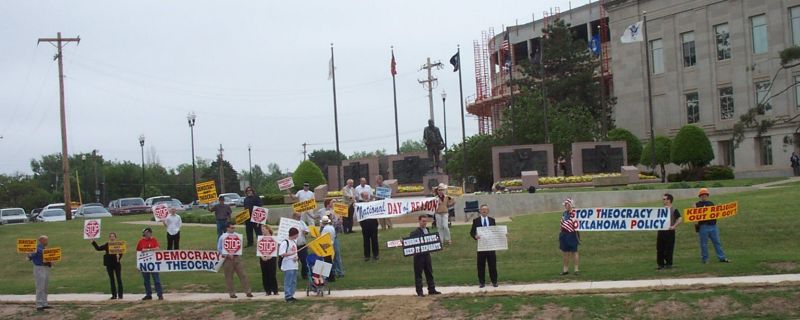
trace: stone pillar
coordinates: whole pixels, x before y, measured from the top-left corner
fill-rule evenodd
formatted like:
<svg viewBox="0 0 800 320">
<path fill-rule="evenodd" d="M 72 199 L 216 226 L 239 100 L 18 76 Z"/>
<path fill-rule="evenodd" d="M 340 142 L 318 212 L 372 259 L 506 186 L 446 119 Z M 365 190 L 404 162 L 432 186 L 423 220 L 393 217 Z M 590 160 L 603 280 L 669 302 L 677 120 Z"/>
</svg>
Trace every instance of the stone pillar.
<svg viewBox="0 0 800 320">
<path fill-rule="evenodd" d="M 318 201 L 324 201 L 327 196 L 328 190 L 328 185 L 324 184 L 316 187 L 315 186 L 314 192 L 315 200 Z"/>
<path fill-rule="evenodd" d="M 539 179 L 538 171 L 523 171 L 521 181 L 522 179 L 522 186 L 524 190 L 526 190 L 531 186 L 535 186 L 533 187 L 539 188 L 538 178 Z"/>
<path fill-rule="evenodd" d="M 423 177 L 423 183 L 424 191 L 426 195 L 433 194 L 433 189 L 441 183 L 448 184 L 449 182 L 449 176 L 442 174 L 428 174 Z"/>
</svg>

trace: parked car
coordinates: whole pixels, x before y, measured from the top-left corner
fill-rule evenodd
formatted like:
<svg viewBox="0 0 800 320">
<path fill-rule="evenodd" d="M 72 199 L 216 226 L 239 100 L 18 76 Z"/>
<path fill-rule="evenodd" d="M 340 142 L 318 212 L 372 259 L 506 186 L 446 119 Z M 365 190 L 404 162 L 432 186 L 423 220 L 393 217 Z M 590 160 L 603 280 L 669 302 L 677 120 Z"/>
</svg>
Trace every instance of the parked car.
<svg viewBox="0 0 800 320">
<path fill-rule="evenodd" d="M 110 207 L 109 210 L 112 215 L 120 215 L 140 213 L 146 213 L 150 211 L 150 207 L 146 205 L 144 199 L 136 197 L 130 198 L 123 198 L 115 200 L 114 207 Z"/>
<path fill-rule="evenodd" d="M 36 209 L 32 209 L 28 216 L 28 221 L 31 222 L 36 222 L 36 219 L 43 209 L 44 208 L 34 208 Z"/>
<path fill-rule="evenodd" d="M 240 199 L 245 199 L 236 193 L 223 193 L 225 194 L 220 194 L 219 197 L 224 197 L 225 201 L 225 204 L 229 206 L 236 206 L 236 202 Z M 218 200 L 213 202 L 208 206 L 212 207 L 218 204 L 219 202 Z"/>
<path fill-rule="evenodd" d="M 173 198 L 169 196 L 154 196 L 156 197 L 151 197 L 146 199 L 145 201 L 145 205 L 152 207 L 153 206 L 160 202 L 168 202 L 172 200 Z"/>
<path fill-rule="evenodd" d="M 46 209 L 42 211 L 38 218 L 38 221 L 43 222 L 49 222 L 66 221 L 66 214 L 64 209 L 56 208 L 54 209 Z"/>
<path fill-rule="evenodd" d="M 65 209 L 66 207 L 64 203 L 51 203 L 53 204 L 49 204 L 44 207 L 43 210 L 52 209 Z"/>
<path fill-rule="evenodd" d="M 187 210 L 185 206 L 182 204 L 180 200 L 176 199 L 171 199 L 171 201 L 167 202 L 165 202 L 170 209 L 176 209 L 177 212 L 182 212 Z"/>
<path fill-rule="evenodd" d="M 196 207 L 200 209 L 206 209 L 208 208 L 208 204 L 201 203 L 200 204 L 198 200 L 194 200 L 190 205 L 190 208 L 192 208 Z"/>
<path fill-rule="evenodd" d="M 74 216 L 76 218 L 99 218 L 112 217 L 112 214 L 108 210 L 101 206 L 91 205 L 84 205 L 79 207 L 76 212 Z"/>
<path fill-rule="evenodd" d="M 6 208 L 4 209 L 0 209 L 0 225 L 10 224 L 15 223 L 25 223 L 29 220 L 25 213 L 24 209 L 20 208 Z"/>
<path fill-rule="evenodd" d="M 101 203 L 87 203 L 80 206 L 79 205 L 79 209 L 80 207 L 84 207 L 95 206 L 103 207 L 105 206 Z"/>
</svg>

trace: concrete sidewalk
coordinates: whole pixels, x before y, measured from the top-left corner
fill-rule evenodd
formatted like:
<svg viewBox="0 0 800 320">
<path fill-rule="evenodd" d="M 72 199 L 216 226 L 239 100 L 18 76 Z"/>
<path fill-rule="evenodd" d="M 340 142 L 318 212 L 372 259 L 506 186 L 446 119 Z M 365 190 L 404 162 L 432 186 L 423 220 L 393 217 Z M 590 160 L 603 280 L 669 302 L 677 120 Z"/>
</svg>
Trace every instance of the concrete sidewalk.
<svg viewBox="0 0 800 320">
<path fill-rule="evenodd" d="M 501 285 L 497 288 L 489 286 L 482 289 L 477 286 L 461 286 L 439 287 L 436 289 L 444 294 L 510 293 L 563 293 L 567 292 L 594 293 L 609 293 L 632 290 L 656 290 L 675 289 L 700 286 L 706 288 L 712 287 L 768 285 L 785 284 L 800 284 L 800 274 L 781 274 L 777 275 L 762 275 L 731 277 L 686 278 L 614 281 L 571 282 L 557 283 L 544 283 Z M 413 287 L 377 289 L 335 290 L 335 283 L 328 297 L 337 298 L 372 298 L 380 296 L 414 296 L 415 292 Z M 202 301 L 231 300 L 226 293 L 167 293 L 164 301 L 197 302 Z M 98 302 L 109 301 L 109 294 L 52 294 L 47 298 L 51 302 Z M 35 295 L 0 295 L 0 303 L 34 303 Z M 272 296 L 266 296 L 262 293 L 255 293 L 256 298 L 248 299 L 240 291 L 238 300 L 282 300 L 284 295 Z M 299 281 L 296 297 L 300 299 L 306 298 L 305 291 L 305 282 Z M 138 301 L 143 294 L 127 294 L 124 301 Z"/>
</svg>

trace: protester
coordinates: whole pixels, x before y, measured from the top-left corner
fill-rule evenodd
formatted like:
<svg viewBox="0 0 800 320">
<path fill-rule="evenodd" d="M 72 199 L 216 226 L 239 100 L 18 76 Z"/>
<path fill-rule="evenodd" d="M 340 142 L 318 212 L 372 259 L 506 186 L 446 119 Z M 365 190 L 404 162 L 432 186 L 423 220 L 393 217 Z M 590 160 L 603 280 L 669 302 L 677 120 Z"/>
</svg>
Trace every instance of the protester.
<svg viewBox="0 0 800 320">
<path fill-rule="evenodd" d="M 230 298 L 237 298 L 234 288 L 233 279 L 233 275 L 235 272 L 239 279 L 240 283 L 248 298 L 253 297 L 244 268 L 244 264 L 241 255 L 233 253 L 228 253 L 224 248 L 225 238 L 231 235 L 237 236 L 241 239 L 241 235 L 235 232 L 235 224 L 230 221 L 226 227 L 226 233 L 219 237 L 217 245 L 217 249 L 224 260 L 222 267 L 224 271 L 225 281 Z"/>
<path fill-rule="evenodd" d="M 379 219 L 378 219 L 381 229 L 387 229 L 387 228 L 391 229 L 393 225 L 391 219 L 389 218 L 381 218 Z M 376 178 L 376 185 L 375 183 L 376 188 L 379 187 L 386 188 L 390 188 L 390 187 L 384 180 L 382 175 L 377 175 Z M 376 194 L 375 200 L 382 200 L 385 199 L 381 197 L 377 197 L 377 191 Z"/>
<path fill-rule="evenodd" d="M 328 209 L 329 217 L 331 217 L 333 226 L 337 236 L 333 241 L 334 250 L 335 254 L 333 266 L 333 271 L 336 276 L 340 278 L 344 276 L 344 270 L 340 246 L 340 241 L 338 236 L 343 233 L 343 223 L 344 219 L 338 215 L 333 212 L 332 207 L 336 201 L 326 201 L 326 208 Z"/>
<path fill-rule="evenodd" d="M 182 220 L 181 216 L 176 214 L 176 209 L 172 208 L 169 215 L 162 222 L 167 230 L 167 234 L 168 250 L 179 250 L 180 238 L 180 229 L 182 225 Z"/>
<path fill-rule="evenodd" d="M 498 279 L 496 263 L 496 251 L 477 251 L 477 265 L 479 284 L 480 289 L 485 287 L 485 268 L 488 263 L 490 277 L 493 287 L 498 287 Z M 475 218 L 472 222 L 472 226 L 470 232 L 471 237 L 476 240 L 480 240 L 480 235 L 477 234 L 477 227 L 487 227 L 496 225 L 495 219 L 489 216 L 489 206 L 485 204 L 480 206 L 480 217 Z"/>
<path fill-rule="evenodd" d="M 659 230 L 657 233 L 657 260 L 658 270 L 661 270 L 665 268 L 670 269 L 673 265 L 673 255 L 675 243 L 675 229 L 681 222 L 681 215 L 679 210 L 672 207 L 672 203 L 674 199 L 672 195 L 667 193 L 662 196 L 663 205 L 670 214 L 670 226 L 668 230 Z"/>
<path fill-rule="evenodd" d="M 575 275 L 579 275 L 579 259 L 578 248 L 580 236 L 577 230 L 578 226 L 578 222 L 573 211 L 574 203 L 571 198 L 566 198 L 563 204 L 565 208 L 561 218 L 559 239 L 560 249 L 562 251 L 563 259 L 563 266 L 561 275 L 567 275 L 568 273 L 570 260 L 572 260 Z"/>
<path fill-rule="evenodd" d="M 701 254 L 701 260 L 703 264 L 707 264 L 708 256 L 707 240 L 710 239 L 714 247 L 719 262 L 727 263 L 731 262 L 726 257 L 721 244 L 719 236 L 719 232 L 716 223 L 717 223 L 716 219 L 697 222 L 696 229 L 699 235 Z M 714 206 L 714 203 L 708 200 L 710 196 L 709 192 L 707 188 L 701 188 L 699 192 L 700 201 L 696 202 L 694 205 L 695 208 Z"/>
<path fill-rule="evenodd" d="M 99 246 L 95 240 L 90 241 L 96 251 L 104 251 L 105 253 L 103 257 L 103 264 L 105 267 L 109 278 L 111 291 L 111 300 L 119 299 L 123 299 L 123 284 L 121 278 L 121 264 L 122 254 L 109 254 L 109 242 L 115 242 L 117 238 L 116 233 L 110 232 L 108 237 L 108 241 L 102 245 Z"/>
<path fill-rule="evenodd" d="M 263 205 L 261 198 L 257 195 L 252 187 L 248 185 L 245 190 L 244 208 L 248 210 L 252 215 L 253 208 L 257 206 L 259 207 Z M 252 247 L 254 238 L 253 234 L 255 234 L 255 239 L 263 234 L 259 223 L 255 223 L 249 220 L 247 220 L 245 224 L 246 238 L 246 247 Z"/>
<path fill-rule="evenodd" d="M 308 182 L 304 182 L 303 189 L 298 191 L 295 195 L 289 195 L 294 199 L 300 202 L 306 201 L 315 198 L 314 192 L 310 191 L 310 185 Z M 307 225 L 311 225 L 311 226 L 315 225 L 315 216 L 312 209 L 307 211 L 301 212 L 301 220 Z"/>
<path fill-rule="evenodd" d="M 342 201 L 348 205 L 348 215 L 345 217 L 343 217 L 343 225 L 344 233 L 353 233 L 353 225 L 354 205 L 357 201 L 357 195 L 353 186 L 354 182 L 351 178 L 346 181 L 346 186 L 341 190 L 342 194 Z"/>
<path fill-rule="evenodd" d="M 792 166 L 794 176 L 800 176 L 800 155 L 795 151 L 793 151 L 791 157 L 790 155 L 791 168 Z"/>
<path fill-rule="evenodd" d="M 324 215 L 320 221 L 321 223 L 321 227 L 320 236 L 321 236 L 327 233 L 331 235 L 331 239 L 334 244 L 336 241 L 337 235 L 335 229 L 332 225 L 332 221 L 328 215 Z M 334 264 L 334 260 L 332 256 L 323 257 L 324 261 L 329 263 Z M 330 282 L 335 282 L 336 277 L 335 272 L 331 272 L 328 278 Z M 336 250 L 336 245 L 334 245 L 334 255 L 337 255 Z"/>
<path fill-rule="evenodd" d="M 293 213 L 293 219 L 300 221 L 302 225 L 297 238 L 296 239 L 296 244 L 301 247 L 305 246 L 307 242 L 306 236 L 308 235 L 309 229 L 305 222 L 301 218 L 301 213 Z M 307 279 L 308 275 L 308 267 L 305 263 L 301 263 L 301 275 L 302 279 Z M 305 261 L 306 257 L 307 259 L 308 252 L 306 249 L 301 249 L 298 253 L 300 261 Z"/>
<path fill-rule="evenodd" d="M 151 277 L 154 282 L 158 300 L 163 300 L 163 293 L 159 273 L 157 272 L 151 272 L 141 271 L 144 281 L 145 295 L 141 300 L 152 300 L 152 290 L 150 285 Z M 139 252 L 155 251 L 161 249 L 156 238 L 152 237 L 152 229 L 148 227 L 142 231 L 142 237 L 137 244 L 136 250 Z"/>
<path fill-rule="evenodd" d="M 220 196 L 218 200 L 218 204 L 209 207 L 209 211 L 214 212 L 216 221 L 217 229 L 217 237 L 221 236 L 225 232 L 227 224 L 231 218 L 232 212 L 229 206 L 225 204 L 225 197 Z"/>
<path fill-rule="evenodd" d="M 277 265 L 277 261 L 276 257 L 260 257 L 260 263 L 262 279 L 262 284 L 267 296 L 272 295 L 278 295 L 278 288 L 276 274 Z M 273 231 L 269 225 L 265 224 L 261 225 L 261 235 L 268 236 L 273 236 Z"/>
<path fill-rule="evenodd" d="M 364 261 L 366 262 L 370 260 L 370 250 L 372 254 L 372 259 L 376 261 L 379 260 L 379 256 L 378 223 L 376 219 L 366 219 L 359 222 L 362 232 L 364 255 Z M 371 196 L 367 191 L 363 191 L 360 195 L 360 202 L 368 202 Z M 363 184 L 363 177 L 362 182 Z"/>
<path fill-rule="evenodd" d="M 282 241 L 279 245 L 279 254 L 282 258 L 281 269 L 284 273 L 284 291 L 285 301 L 289 303 L 296 301 L 294 295 L 297 283 L 298 258 L 298 245 L 295 241 L 300 233 L 298 229 L 292 228 L 288 231 L 289 238 Z"/>
<path fill-rule="evenodd" d="M 372 198 L 373 194 L 373 190 L 370 185 L 367 184 L 366 178 L 362 177 L 360 179 L 360 183 L 355 189 L 356 194 L 358 202 L 368 202 L 373 200 Z"/>
<path fill-rule="evenodd" d="M 443 242 L 448 245 L 452 244 L 449 226 L 449 209 L 455 205 L 454 199 L 446 194 L 447 186 L 444 184 L 439 184 L 435 190 L 435 195 L 439 201 L 435 211 L 436 227 Z"/>
<path fill-rule="evenodd" d="M 33 271 L 35 286 L 36 308 L 37 311 L 41 311 L 52 308 L 48 303 L 48 288 L 50 268 L 52 267 L 52 263 L 48 262 L 44 262 L 43 253 L 48 244 L 49 238 L 45 235 L 41 235 L 38 239 L 37 247 L 35 252 L 28 255 L 27 258 L 33 265 Z"/>
<path fill-rule="evenodd" d="M 429 295 L 436 295 L 442 293 L 437 291 L 436 292 L 433 274 L 431 257 L 429 252 L 422 253 L 418 253 L 413 256 L 415 284 L 416 294 L 421 297 L 424 296 L 422 288 L 422 274 L 424 273 Z M 416 238 L 429 234 L 429 231 L 427 227 L 427 221 L 428 217 L 425 215 L 420 215 L 418 218 L 419 227 L 415 229 L 410 233 L 409 237 Z"/>
</svg>

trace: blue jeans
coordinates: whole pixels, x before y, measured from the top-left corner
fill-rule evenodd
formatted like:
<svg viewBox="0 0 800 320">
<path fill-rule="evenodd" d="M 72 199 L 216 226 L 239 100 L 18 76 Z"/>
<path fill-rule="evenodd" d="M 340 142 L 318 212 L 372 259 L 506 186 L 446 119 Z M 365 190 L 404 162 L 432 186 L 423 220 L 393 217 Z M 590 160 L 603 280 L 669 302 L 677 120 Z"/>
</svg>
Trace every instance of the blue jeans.
<svg viewBox="0 0 800 320">
<path fill-rule="evenodd" d="M 216 219 L 217 231 L 217 238 L 218 238 L 226 231 L 228 220 L 226 219 Z"/>
<path fill-rule="evenodd" d="M 296 288 L 297 282 L 297 270 L 285 270 L 284 273 L 284 294 L 286 300 L 293 298 Z"/>
<path fill-rule="evenodd" d="M 335 251 L 335 256 L 333 264 L 333 269 L 334 273 L 336 276 L 340 276 L 344 275 L 344 269 L 343 267 L 341 254 L 340 245 L 338 237 L 333 241 L 334 253 Z"/>
<path fill-rule="evenodd" d="M 722 248 L 719 237 L 719 233 L 718 229 L 716 225 L 700 225 L 699 232 L 699 237 L 701 253 L 701 258 L 704 263 L 708 260 L 708 255 L 707 240 L 710 239 L 714 247 L 718 260 L 725 260 L 726 258 L 725 254 Z"/>
<path fill-rule="evenodd" d="M 150 283 L 150 277 L 152 276 L 153 280 L 155 284 L 155 288 L 158 296 L 160 297 L 163 295 L 162 288 L 160 280 L 159 273 L 155 272 L 141 272 L 144 279 L 144 284 L 146 296 L 152 296 L 152 291 Z"/>
</svg>

